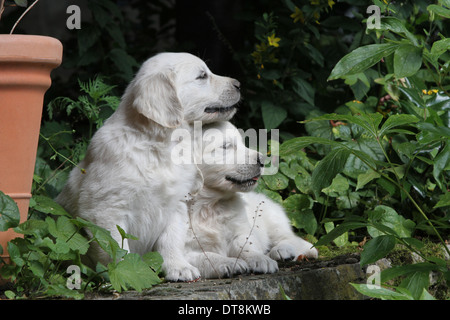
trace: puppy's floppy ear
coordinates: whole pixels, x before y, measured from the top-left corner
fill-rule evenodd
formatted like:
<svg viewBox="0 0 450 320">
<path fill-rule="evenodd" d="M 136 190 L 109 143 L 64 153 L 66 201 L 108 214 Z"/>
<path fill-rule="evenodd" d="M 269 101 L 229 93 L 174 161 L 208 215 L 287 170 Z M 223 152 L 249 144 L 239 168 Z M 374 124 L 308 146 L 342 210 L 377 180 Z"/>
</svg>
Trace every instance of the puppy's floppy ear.
<svg viewBox="0 0 450 320">
<path fill-rule="evenodd" d="M 137 77 L 134 81 L 133 88 L 133 94 L 134 98 L 132 104 L 139 113 L 161 125 L 164 127 L 173 128 L 178 127 L 181 123 L 183 119 L 183 108 L 178 98 L 174 83 L 172 82 L 173 74 L 169 72 L 165 73 L 161 73 L 146 75 L 141 77 Z"/>
</svg>

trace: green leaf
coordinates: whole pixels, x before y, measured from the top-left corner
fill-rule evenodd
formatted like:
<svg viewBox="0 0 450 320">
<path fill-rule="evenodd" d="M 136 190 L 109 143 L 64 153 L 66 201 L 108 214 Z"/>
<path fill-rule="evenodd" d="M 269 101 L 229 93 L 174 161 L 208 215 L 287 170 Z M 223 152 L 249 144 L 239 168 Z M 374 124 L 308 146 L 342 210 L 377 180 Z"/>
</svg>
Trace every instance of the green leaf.
<svg viewBox="0 0 450 320">
<path fill-rule="evenodd" d="M 381 273 L 381 282 L 386 282 L 395 278 L 402 276 L 407 276 L 414 273 L 419 272 L 423 272 L 428 273 L 432 271 L 441 271 L 437 265 L 433 263 L 427 262 L 422 262 L 420 263 L 411 264 L 400 266 L 395 266 L 391 268 L 383 270 Z M 447 266 L 444 267 L 444 271 Z"/>
<path fill-rule="evenodd" d="M 14 229 L 15 232 L 26 235 L 33 235 L 38 238 L 41 238 L 48 234 L 47 224 L 45 221 L 39 220 L 27 220 Z"/>
<path fill-rule="evenodd" d="M 440 199 L 436 205 L 433 207 L 436 208 L 450 206 L 450 192 L 446 192 L 445 194 L 441 195 Z"/>
<path fill-rule="evenodd" d="M 356 49 L 345 56 L 337 63 L 327 80 L 334 80 L 350 74 L 356 74 L 362 72 L 371 67 L 381 60 L 384 57 L 388 56 L 394 52 L 397 48 L 399 44 L 391 43 L 387 43 L 385 44 L 373 44 L 364 46 Z"/>
<path fill-rule="evenodd" d="M 382 126 L 379 132 L 379 137 L 381 138 L 385 135 L 391 132 L 392 129 L 400 126 L 411 125 L 418 122 L 419 120 L 418 118 L 413 115 L 403 114 L 396 114 L 398 115 L 393 115 L 389 116 L 389 117 Z"/>
<path fill-rule="evenodd" d="M 423 289 L 422 293 L 419 298 L 419 300 L 436 300 L 436 298 L 435 298 L 425 289 Z"/>
<path fill-rule="evenodd" d="M 375 224 L 376 223 L 389 228 L 399 237 L 403 238 L 407 238 L 411 237 L 412 232 L 416 224 L 411 220 L 407 219 L 397 213 L 393 208 L 384 205 L 380 205 L 375 208 L 375 210 L 368 213 L 368 221 L 373 225 L 368 227 L 368 233 L 373 237 L 377 237 L 385 234 L 384 230 L 380 230 L 380 227 L 377 228 Z"/>
<path fill-rule="evenodd" d="M 412 300 L 411 296 L 403 293 L 397 292 L 384 288 L 380 286 L 364 284 L 358 284 L 350 283 L 358 292 L 369 297 L 385 300 Z"/>
<path fill-rule="evenodd" d="M 348 232 L 344 232 L 344 233 L 334 239 L 333 241 L 338 247 L 342 247 L 346 245 L 348 242 Z M 330 233 L 335 227 L 334 228 L 334 223 L 331 221 L 324 223 L 324 227 L 327 233 Z"/>
<path fill-rule="evenodd" d="M 432 12 L 440 16 L 445 18 L 450 19 L 450 10 L 438 5 L 429 5 L 427 8 L 427 10 Z"/>
<path fill-rule="evenodd" d="M 416 37 L 410 32 L 407 29 L 404 25 L 402 21 L 394 17 L 384 17 L 380 19 L 380 29 L 383 30 L 389 30 L 395 33 L 405 35 L 407 39 L 409 39 L 415 46 L 419 44 Z"/>
<path fill-rule="evenodd" d="M 361 266 L 376 262 L 378 260 L 384 257 L 395 247 L 396 241 L 395 237 L 390 235 L 382 235 L 372 239 L 367 242 L 364 246 L 363 252 L 361 254 L 361 258 L 360 262 Z"/>
<path fill-rule="evenodd" d="M 371 170 L 369 170 L 365 173 L 359 174 L 357 178 L 357 182 L 356 191 L 363 188 L 365 185 L 374 179 L 376 179 L 380 177 L 380 175 L 378 172 Z"/>
<path fill-rule="evenodd" d="M 450 50 L 450 38 L 444 38 L 446 39 L 439 40 L 434 42 L 431 48 L 431 49 L 430 53 L 433 60 L 436 61 L 437 61 L 440 56 L 445 52 L 449 50 Z"/>
<path fill-rule="evenodd" d="M 142 256 L 143 261 L 157 274 L 161 271 L 163 260 L 162 256 L 157 252 L 148 252 Z"/>
<path fill-rule="evenodd" d="M 124 239 L 138 240 L 140 238 L 138 238 L 133 235 L 127 233 L 118 225 L 116 225 L 116 227 L 118 230 L 123 240 Z"/>
<path fill-rule="evenodd" d="M 279 172 L 275 173 L 277 174 L 271 175 L 264 175 L 262 178 L 266 184 L 269 189 L 274 190 L 282 190 L 286 188 L 288 186 L 289 182 L 289 178 Z"/>
<path fill-rule="evenodd" d="M 309 104 L 314 106 L 314 101 L 315 89 L 311 86 L 312 85 L 303 79 L 297 77 L 292 79 L 296 85 L 293 88 L 295 92 Z"/>
<path fill-rule="evenodd" d="M 320 238 L 318 242 L 314 244 L 316 245 L 315 246 L 325 245 L 329 243 L 346 232 L 364 227 L 367 227 L 367 223 L 363 221 L 348 221 L 338 225 L 328 233 Z"/>
<path fill-rule="evenodd" d="M 312 144 L 319 144 L 335 146 L 340 146 L 339 142 L 319 137 L 305 137 L 299 137 L 291 139 L 283 143 L 280 147 L 280 156 L 286 156 L 296 152 Z"/>
<path fill-rule="evenodd" d="M 9 299 L 15 299 L 16 295 L 13 291 L 9 290 L 5 290 L 7 291 L 4 291 L 4 295 Z"/>
<path fill-rule="evenodd" d="M 0 231 L 7 231 L 9 228 L 13 228 L 18 226 L 20 222 L 20 213 L 17 205 L 12 198 L 8 196 L 1 191 L 0 192 Z"/>
<path fill-rule="evenodd" d="M 9 254 L 11 260 L 19 267 L 21 267 L 25 265 L 26 263 L 27 262 L 23 259 L 18 246 L 12 242 L 8 242 L 7 245 L 7 250 Z"/>
<path fill-rule="evenodd" d="M 82 254 L 86 254 L 89 247 L 89 241 L 80 234 L 79 231 L 71 221 L 70 219 L 64 216 L 60 216 L 56 221 L 48 216 L 45 221 L 47 223 L 50 234 L 55 237 L 61 241 L 65 241 L 70 248 L 71 249 Z"/>
<path fill-rule="evenodd" d="M 33 205 L 29 206 L 40 212 L 48 214 L 64 216 L 71 217 L 69 213 L 60 205 L 50 198 L 45 196 L 40 196 L 39 195 L 31 197 L 34 201 Z"/>
<path fill-rule="evenodd" d="M 104 251 L 111 256 L 112 260 L 115 261 L 123 257 L 127 252 L 126 250 L 120 248 L 120 246 L 117 242 L 111 235 L 109 231 L 96 225 L 91 222 L 78 217 L 77 216 L 76 220 L 72 220 L 72 222 L 80 227 L 84 227 L 88 229 L 92 234 L 92 239 L 97 242 Z"/>
<path fill-rule="evenodd" d="M 443 171 L 447 169 L 447 170 L 450 169 L 450 144 L 447 144 L 442 151 L 438 154 L 434 160 L 433 175 L 436 181 L 439 185 L 442 190 L 446 190 L 445 184 L 442 182 L 440 176 Z"/>
<path fill-rule="evenodd" d="M 343 148 L 337 148 L 332 150 L 320 161 L 318 163 L 314 169 L 311 179 L 312 181 L 311 187 L 316 194 L 319 194 L 323 188 L 328 187 L 332 182 L 336 175 L 342 171 L 345 165 L 347 160 L 351 153 L 350 150 Z"/>
<path fill-rule="evenodd" d="M 261 106 L 262 116 L 264 124 L 264 127 L 268 130 L 275 128 L 277 128 L 287 117 L 287 111 L 283 108 L 272 103 L 272 102 L 266 100 L 264 101 L 263 101 Z"/>
<path fill-rule="evenodd" d="M 108 272 L 111 283 L 115 290 L 119 292 L 123 289 L 126 290 L 130 287 L 140 292 L 144 289 L 160 283 L 161 279 L 156 274 L 142 259 L 138 254 L 133 253 L 129 253 L 123 257 L 123 260 L 119 261 L 117 264 L 113 263 L 108 264 Z"/>
<path fill-rule="evenodd" d="M 379 113 L 362 114 L 354 115 L 338 114 L 332 113 L 334 114 L 327 114 L 307 120 L 308 122 L 313 121 L 329 120 L 340 121 L 347 121 L 351 123 L 355 124 L 366 130 L 372 137 L 376 138 L 378 135 L 378 127 L 384 117 Z"/>
<path fill-rule="evenodd" d="M 397 78 L 409 77 L 415 75 L 420 68 L 422 64 L 422 48 L 417 47 L 409 44 L 400 45 L 395 51 L 394 56 L 394 73 Z"/>
<path fill-rule="evenodd" d="M 329 187 L 322 189 L 322 193 L 323 192 L 328 195 L 332 195 L 333 193 L 342 194 L 342 193 L 346 194 L 346 192 L 349 188 L 349 184 L 348 179 L 343 176 L 339 174 L 337 174 L 337 176 L 333 179 L 331 184 Z"/>
<path fill-rule="evenodd" d="M 401 282 L 400 287 L 407 289 L 412 295 L 416 300 L 419 299 L 423 292 L 423 291 L 427 289 L 429 285 L 429 272 L 414 272 Z"/>
<path fill-rule="evenodd" d="M 303 229 L 309 234 L 313 235 L 317 228 L 317 221 L 312 210 L 312 201 L 307 195 L 293 194 L 283 201 L 283 206 L 285 209 L 288 216 L 291 221 L 292 225 L 299 229 Z"/>
</svg>

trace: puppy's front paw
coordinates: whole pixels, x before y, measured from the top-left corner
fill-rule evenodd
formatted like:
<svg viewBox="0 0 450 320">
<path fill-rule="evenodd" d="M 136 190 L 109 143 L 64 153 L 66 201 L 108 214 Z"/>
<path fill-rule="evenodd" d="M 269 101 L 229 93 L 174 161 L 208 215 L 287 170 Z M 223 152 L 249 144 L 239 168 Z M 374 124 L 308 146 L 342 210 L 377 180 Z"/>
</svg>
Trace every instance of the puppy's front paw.
<svg viewBox="0 0 450 320">
<path fill-rule="evenodd" d="M 287 261 L 292 260 L 297 257 L 296 256 L 296 251 L 294 247 L 291 245 L 286 243 L 284 244 L 280 244 L 272 248 L 269 254 L 270 257 L 275 260 L 282 260 Z"/>
<path fill-rule="evenodd" d="M 185 282 L 192 281 L 196 280 L 200 278 L 200 271 L 195 267 L 189 264 L 185 264 L 187 265 L 179 266 L 168 266 L 164 269 L 166 269 L 165 273 L 166 273 L 165 279 L 169 281 L 177 282 L 178 281 Z"/>
<path fill-rule="evenodd" d="M 241 259 L 229 258 L 225 261 L 225 260 L 221 262 L 216 265 L 217 272 L 219 273 L 219 277 L 230 277 L 233 275 L 243 274 L 247 272 L 248 268 L 248 267 L 247 263 L 243 260 Z"/>
<path fill-rule="evenodd" d="M 316 248 L 312 247 L 313 248 L 309 248 L 302 253 L 300 254 L 308 258 L 318 259 L 318 250 Z"/>
<path fill-rule="evenodd" d="M 263 254 L 246 254 L 243 258 L 247 263 L 251 272 L 258 273 L 274 273 L 278 271 L 278 265 L 276 261 L 267 256 Z"/>
</svg>

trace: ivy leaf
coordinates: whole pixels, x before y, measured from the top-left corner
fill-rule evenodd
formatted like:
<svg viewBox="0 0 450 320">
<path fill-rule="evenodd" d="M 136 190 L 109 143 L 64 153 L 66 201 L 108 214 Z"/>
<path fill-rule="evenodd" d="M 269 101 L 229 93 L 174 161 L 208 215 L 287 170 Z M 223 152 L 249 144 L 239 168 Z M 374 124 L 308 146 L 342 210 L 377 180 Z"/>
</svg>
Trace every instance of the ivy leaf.
<svg viewBox="0 0 450 320">
<path fill-rule="evenodd" d="M 7 231 L 9 228 L 13 228 L 18 226 L 20 222 L 20 213 L 17 205 L 12 198 L 0 191 L 0 231 Z"/>
<path fill-rule="evenodd" d="M 368 217 L 369 222 L 371 222 L 373 226 L 368 226 L 368 230 L 369 234 L 373 237 L 377 237 L 384 234 L 388 233 L 396 235 L 400 237 L 411 237 L 412 232 L 416 224 L 412 220 L 406 219 L 397 213 L 394 209 L 383 205 L 378 205 L 374 211 L 369 212 Z M 389 229 L 382 228 L 383 226 L 389 228 Z M 389 230 L 389 232 L 385 231 Z"/>
<path fill-rule="evenodd" d="M 269 189 L 274 190 L 282 190 L 286 188 L 288 186 L 289 182 L 289 178 L 279 172 L 278 172 L 274 175 L 265 175 L 264 174 L 263 179 Z"/>
<path fill-rule="evenodd" d="M 63 216 L 71 217 L 69 213 L 60 205 L 50 198 L 45 196 L 38 196 L 38 195 L 31 198 L 34 200 L 33 204 L 30 204 L 30 207 L 40 212 L 48 214 Z"/>
<path fill-rule="evenodd" d="M 309 234 L 314 235 L 317 228 L 317 221 L 312 210 L 312 201 L 307 195 L 293 194 L 283 201 L 283 206 L 285 209 L 288 216 L 291 221 L 292 225 L 299 229 L 303 229 Z"/>
</svg>

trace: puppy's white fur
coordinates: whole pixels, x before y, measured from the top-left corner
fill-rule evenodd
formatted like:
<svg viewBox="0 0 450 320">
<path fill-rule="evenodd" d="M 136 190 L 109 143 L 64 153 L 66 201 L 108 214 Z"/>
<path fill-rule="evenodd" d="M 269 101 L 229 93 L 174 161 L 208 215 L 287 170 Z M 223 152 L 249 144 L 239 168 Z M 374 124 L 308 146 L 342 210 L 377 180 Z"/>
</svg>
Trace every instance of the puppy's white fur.
<svg viewBox="0 0 450 320">
<path fill-rule="evenodd" d="M 310 243 L 295 235 L 288 219 L 282 207 L 265 196 L 251 191 L 256 186 L 256 182 L 262 171 L 262 155 L 245 147 L 239 132 L 230 122 L 219 122 L 204 127 L 200 168 L 204 178 L 203 188 L 189 204 L 190 227 L 186 249 L 188 261 L 199 269 L 202 276 L 206 278 L 225 277 L 249 271 L 259 273 L 272 273 L 278 270 L 277 260 L 286 260 L 295 259 L 300 255 L 317 258 L 318 252 Z M 244 155 L 245 163 L 231 163 L 225 159 L 239 159 L 238 154 Z M 200 162 L 200 155 L 197 154 L 197 161 Z M 217 162 L 211 161 L 212 155 Z"/>
<path fill-rule="evenodd" d="M 184 128 L 192 133 L 192 122 L 198 120 L 205 122 L 230 119 L 236 111 L 233 106 L 240 100 L 239 82 L 233 79 L 214 75 L 201 59 L 186 53 L 162 53 L 147 60 L 127 88 L 116 111 L 95 134 L 90 144 L 85 158 L 78 166 L 85 169 L 85 175 L 74 167 L 65 187 L 56 200 L 73 215 L 89 220 L 108 230 L 118 243 L 122 242 L 116 224 L 139 240 L 125 240 L 124 249 L 141 254 L 155 250 L 159 251 L 164 260 L 163 268 L 169 281 L 187 281 L 199 278 L 199 270 L 186 261 L 183 250 L 187 226 L 186 195 L 195 193 L 201 188 L 203 180 L 195 164 L 175 164 L 172 158 L 172 148 L 188 141 L 172 141 L 171 135 L 176 128 Z M 107 264 L 111 259 L 95 242 L 88 253 L 93 265 L 98 261 Z"/>
</svg>

